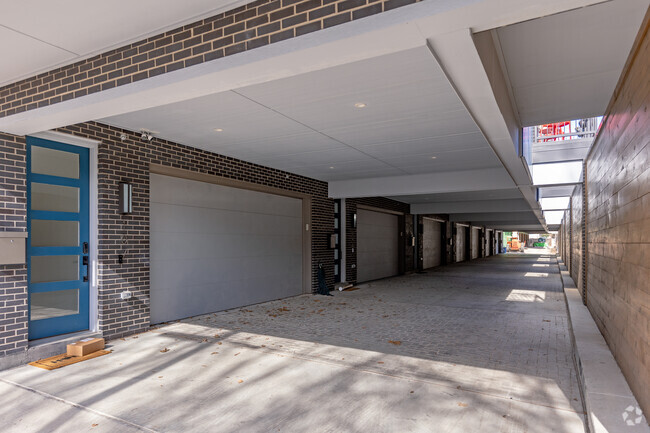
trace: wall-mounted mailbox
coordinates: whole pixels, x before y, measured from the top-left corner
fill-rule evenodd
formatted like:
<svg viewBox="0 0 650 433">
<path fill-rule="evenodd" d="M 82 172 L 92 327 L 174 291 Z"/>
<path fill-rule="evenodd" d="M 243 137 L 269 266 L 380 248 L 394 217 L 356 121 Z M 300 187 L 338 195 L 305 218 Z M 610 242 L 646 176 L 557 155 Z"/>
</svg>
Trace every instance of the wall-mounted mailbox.
<svg viewBox="0 0 650 433">
<path fill-rule="evenodd" d="M 0 232 L 0 265 L 19 264 L 26 264 L 26 244 L 27 232 Z"/>
</svg>

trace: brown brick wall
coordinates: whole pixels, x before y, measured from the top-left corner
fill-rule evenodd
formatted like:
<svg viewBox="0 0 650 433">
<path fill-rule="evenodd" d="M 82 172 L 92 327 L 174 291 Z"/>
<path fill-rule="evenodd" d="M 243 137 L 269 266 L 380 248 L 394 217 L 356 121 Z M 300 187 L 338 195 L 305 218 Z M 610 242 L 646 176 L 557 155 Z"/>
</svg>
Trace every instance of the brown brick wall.
<svg viewBox="0 0 650 433">
<path fill-rule="evenodd" d="M 587 305 L 645 413 L 650 413 L 650 132 L 650 57 L 649 12 L 646 17 L 627 65 L 608 108 L 607 114 L 586 163 L 588 204 L 587 217 Z"/>
<path fill-rule="evenodd" d="M 422 0 L 260 0 L 232 10 L 66 66 L 0 88 L 0 117 L 7 116 L 113 88 L 263 46 L 348 22 L 417 2 Z"/>
<path fill-rule="evenodd" d="M 22 232 L 26 231 L 26 158 L 24 138 L 0 133 L 0 231 Z M 27 273 L 25 265 L 0 265 L 0 356 L 8 355 L 25 349 L 27 342 Z"/>
<path fill-rule="evenodd" d="M 399 231 L 403 234 L 400 236 L 399 253 L 399 269 L 400 273 L 409 272 L 414 270 L 414 249 L 410 244 L 406 245 L 404 240 L 407 229 L 411 230 L 407 233 L 412 233 L 413 229 L 412 225 L 413 217 L 410 213 L 410 205 L 397 201 L 381 197 L 366 198 L 346 199 L 346 250 L 344 253 L 346 256 L 346 278 L 348 282 L 356 283 L 357 269 L 357 230 L 353 226 L 353 216 L 357 211 L 358 204 L 404 213 L 404 216 L 399 218 L 399 222 L 400 226 Z"/>
</svg>

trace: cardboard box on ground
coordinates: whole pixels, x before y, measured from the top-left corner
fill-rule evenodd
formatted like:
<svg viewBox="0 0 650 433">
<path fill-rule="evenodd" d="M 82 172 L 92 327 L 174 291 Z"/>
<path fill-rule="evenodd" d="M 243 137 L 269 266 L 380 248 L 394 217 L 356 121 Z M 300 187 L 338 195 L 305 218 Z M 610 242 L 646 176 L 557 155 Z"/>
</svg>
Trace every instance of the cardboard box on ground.
<svg viewBox="0 0 650 433">
<path fill-rule="evenodd" d="M 84 356 L 97 351 L 103 349 L 105 345 L 104 338 L 86 338 L 74 343 L 67 345 L 67 356 Z"/>
</svg>

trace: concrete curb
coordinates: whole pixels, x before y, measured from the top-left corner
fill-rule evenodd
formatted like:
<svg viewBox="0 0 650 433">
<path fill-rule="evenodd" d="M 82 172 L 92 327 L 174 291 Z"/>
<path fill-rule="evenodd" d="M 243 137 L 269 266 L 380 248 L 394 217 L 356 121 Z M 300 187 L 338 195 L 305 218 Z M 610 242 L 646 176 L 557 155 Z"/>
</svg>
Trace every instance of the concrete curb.
<svg viewBox="0 0 650 433">
<path fill-rule="evenodd" d="M 650 427 L 646 419 L 641 413 L 640 408 L 611 352 L 587 308 L 583 303 L 580 294 L 562 261 L 558 257 L 558 263 L 564 290 L 571 331 L 575 362 L 585 407 L 588 429 L 590 433 L 615 433 L 619 432 L 650 433 Z"/>
</svg>

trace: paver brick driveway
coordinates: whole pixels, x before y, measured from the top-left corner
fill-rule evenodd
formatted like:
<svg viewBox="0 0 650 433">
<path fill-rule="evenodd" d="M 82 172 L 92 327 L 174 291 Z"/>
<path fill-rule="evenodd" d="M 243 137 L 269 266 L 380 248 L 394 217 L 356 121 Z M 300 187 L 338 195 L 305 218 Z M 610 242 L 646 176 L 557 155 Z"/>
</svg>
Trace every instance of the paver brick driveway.
<svg viewBox="0 0 650 433">
<path fill-rule="evenodd" d="M 363 285 L 359 290 L 335 293 L 333 297 L 307 295 L 206 315 L 157 327 L 148 333 L 111 342 L 112 354 L 50 372 L 26 366 L 0 373 L 0 417 L 3 431 L 91 431 L 234 432 L 583 432 L 583 410 L 573 363 L 567 314 L 556 259 L 549 256 L 514 254 L 481 259 Z"/>
</svg>

